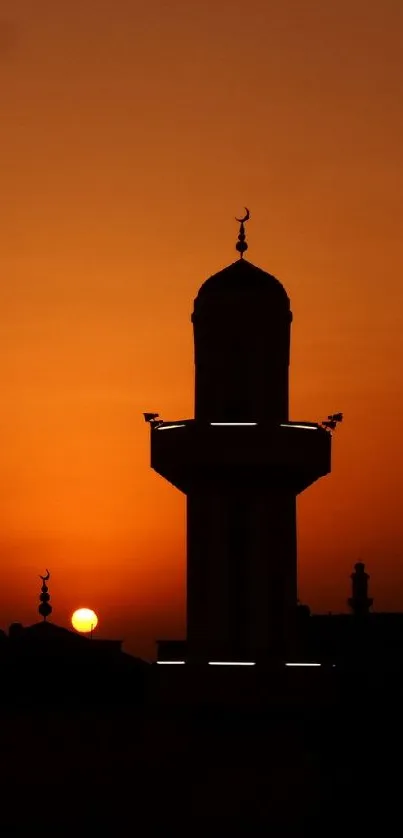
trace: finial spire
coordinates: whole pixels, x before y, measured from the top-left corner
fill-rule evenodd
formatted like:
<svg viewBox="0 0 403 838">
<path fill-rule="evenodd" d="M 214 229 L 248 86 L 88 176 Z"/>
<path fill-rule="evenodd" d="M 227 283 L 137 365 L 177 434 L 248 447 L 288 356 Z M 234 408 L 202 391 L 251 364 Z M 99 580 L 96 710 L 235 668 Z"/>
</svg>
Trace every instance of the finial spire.
<svg viewBox="0 0 403 838">
<path fill-rule="evenodd" d="M 46 569 L 46 576 L 39 576 L 42 580 L 41 594 L 39 598 L 40 600 L 40 604 L 38 610 L 41 615 L 45 621 L 52 611 L 52 606 L 49 604 L 50 596 L 48 592 L 48 587 L 46 584 L 50 577 L 50 573 L 48 569 Z"/>
<path fill-rule="evenodd" d="M 250 216 L 249 208 L 245 207 L 246 213 L 243 218 L 234 219 L 240 223 L 240 228 L 238 237 L 238 241 L 236 244 L 236 248 L 240 255 L 240 259 L 242 259 L 244 252 L 248 249 L 248 245 L 245 240 L 246 236 L 245 232 L 244 223 L 249 220 Z"/>
</svg>

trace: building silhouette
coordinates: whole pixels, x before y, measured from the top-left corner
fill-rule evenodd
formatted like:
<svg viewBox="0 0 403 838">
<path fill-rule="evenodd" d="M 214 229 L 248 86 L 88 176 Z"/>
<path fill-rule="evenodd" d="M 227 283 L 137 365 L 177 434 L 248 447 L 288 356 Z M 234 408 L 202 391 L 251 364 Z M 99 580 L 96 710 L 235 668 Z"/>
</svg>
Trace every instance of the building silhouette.
<svg viewBox="0 0 403 838">
<path fill-rule="evenodd" d="M 122 651 L 122 640 L 112 640 L 83 635 L 49 621 L 49 617 L 53 610 L 47 583 L 51 575 L 48 570 L 46 576 L 41 576 L 42 582 L 38 612 L 42 619 L 32 625 L 24 626 L 20 623 L 13 623 L 7 632 L 0 632 L 0 668 L 2 675 L 2 686 L 0 690 L 0 703 L 48 704 L 63 701 L 85 704 L 120 702 L 127 700 L 134 702 L 142 697 L 145 677 L 148 669 L 146 662 Z"/>
<path fill-rule="evenodd" d="M 351 575 L 352 587 L 352 594 L 348 601 L 349 606 L 355 615 L 367 615 L 373 604 L 373 599 L 368 597 L 368 592 L 369 574 L 365 572 L 365 565 L 361 562 L 356 562 L 354 571 Z"/>
<path fill-rule="evenodd" d="M 292 658 L 297 648 L 297 572 L 296 497 L 321 477 L 331 472 L 331 431 L 317 423 L 289 420 L 289 375 L 291 314 L 289 297 L 278 279 L 243 258 L 246 248 L 244 223 L 250 215 L 241 220 L 237 249 L 241 258 L 204 281 L 195 299 L 192 317 L 194 336 L 195 380 L 195 418 L 163 423 L 156 414 L 144 414 L 151 427 L 151 464 L 153 469 L 187 496 L 187 627 L 186 660 L 193 663 L 222 662 L 277 662 Z M 160 651 L 165 658 L 168 647 L 160 642 Z"/>
<path fill-rule="evenodd" d="M 370 577 L 363 562 L 357 562 L 351 575 L 351 594 L 347 601 L 351 613 L 321 614 L 311 614 L 310 609 L 305 606 L 299 606 L 298 613 L 299 659 L 319 661 L 323 666 L 335 667 L 335 671 L 346 669 L 353 673 L 364 669 L 374 672 L 384 671 L 401 672 L 403 667 L 403 612 L 385 612 L 372 610 L 374 600 L 368 596 L 369 581 Z"/>
</svg>

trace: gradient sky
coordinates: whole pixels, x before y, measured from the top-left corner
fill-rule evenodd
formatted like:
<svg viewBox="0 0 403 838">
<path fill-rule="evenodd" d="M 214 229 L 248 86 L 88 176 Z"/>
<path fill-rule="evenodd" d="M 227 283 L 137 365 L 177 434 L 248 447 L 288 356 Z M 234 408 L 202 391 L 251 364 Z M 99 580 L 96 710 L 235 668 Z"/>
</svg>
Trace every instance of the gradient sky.
<svg viewBox="0 0 403 838">
<path fill-rule="evenodd" d="M 403 5 L 401 0 L 202 0 L 2 0 L 0 16 L 0 314 L 2 403 L 0 413 L 0 623 L 36 621 L 39 574 L 50 568 L 54 622 L 66 624 L 72 609 L 87 604 L 99 613 L 101 636 L 124 637 L 129 650 L 152 655 L 154 638 L 184 635 L 185 499 L 149 469 L 149 436 L 141 412 L 156 409 L 167 419 L 193 416 L 192 301 L 203 279 L 235 259 L 236 215 L 246 203 L 251 209 L 248 258 L 281 278 L 292 300 L 291 418 L 314 421 L 341 409 L 346 419 L 334 438 L 333 472 L 299 499 L 299 597 L 318 610 L 344 610 L 353 562 L 366 561 L 376 608 L 403 609 L 403 455 L 401 437 L 403 418 L 403 163 Z"/>
</svg>

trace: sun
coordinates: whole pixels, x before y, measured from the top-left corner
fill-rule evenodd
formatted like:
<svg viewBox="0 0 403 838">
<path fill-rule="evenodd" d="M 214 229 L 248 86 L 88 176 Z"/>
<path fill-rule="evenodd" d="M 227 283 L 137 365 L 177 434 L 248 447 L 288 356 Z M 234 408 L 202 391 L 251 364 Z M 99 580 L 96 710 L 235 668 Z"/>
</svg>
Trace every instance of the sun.
<svg viewBox="0 0 403 838">
<path fill-rule="evenodd" d="M 93 610 L 86 608 L 80 608 L 74 612 L 71 618 L 72 625 L 75 630 L 81 633 L 89 633 L 98 625 L 98 618 L 96 614 Z"/>
</svg>

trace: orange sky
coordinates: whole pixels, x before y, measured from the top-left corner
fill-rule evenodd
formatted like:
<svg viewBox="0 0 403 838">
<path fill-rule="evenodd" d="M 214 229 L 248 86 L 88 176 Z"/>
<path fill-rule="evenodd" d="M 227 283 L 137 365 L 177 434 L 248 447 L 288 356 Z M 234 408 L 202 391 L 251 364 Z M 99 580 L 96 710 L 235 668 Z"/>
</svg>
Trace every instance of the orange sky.
<svg viewBox="0 0 403 838">
<path fill-rule="evenodd" d="M 377 608 L 403 608 L 402 492 L 403 350 L 403 221 L 402 0 L 251 0 L 241 3 L 234 0 L 3 0 L 0 15 L 0 265 L 1 405 L 0 416 L 0 623 L 35 621 L 39 573 L 50 567 L 54 621 L 65 624 L 72 609 L 85 604 L 98 611 L 102 636 L 124 637 L 128 649 L 151 655 L 155 636 L 180 636 L 184 632 L 185 499 L 149 469 L 149 437 L 141 412 L 156 409 L 167 419 L 193 415 L 192 302 L 202 279 L 235 259 L 236 215 L 246 203 L 251 209 L 248 257 L 283 280 L 293 305 L 291 416 L 312 421 L 342 409 L 346 419 L 334 439 L 333 474 L 310 489 L 299 501 L 299 597 L 322 611 L 344 609 L 350 570 L 356 559 L 366 560 Z"/>
</svg>

